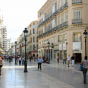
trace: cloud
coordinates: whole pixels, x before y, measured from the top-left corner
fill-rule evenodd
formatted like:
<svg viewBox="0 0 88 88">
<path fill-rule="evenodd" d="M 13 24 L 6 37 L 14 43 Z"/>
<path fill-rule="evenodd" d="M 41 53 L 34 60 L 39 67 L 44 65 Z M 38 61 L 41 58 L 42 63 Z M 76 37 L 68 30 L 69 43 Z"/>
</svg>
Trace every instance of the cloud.
<svg viewBox="0 0 88 88">
<path fill-rule="evenodd" d="M 22 32 L 26 26 L 28 26 L 30 23 L 31 22 L 37 19 L 37 13 L 38 11 L 45 2 L 47 0 L 0 0 L 0 7 L 3 15 L 4 23 L 7 27 L 8 33 L 8 37 L 10 37 L 14 42 L 14 39 L 18 37 Z M 12 34 L 13 33 L 15 34 Z"/>
</svg>

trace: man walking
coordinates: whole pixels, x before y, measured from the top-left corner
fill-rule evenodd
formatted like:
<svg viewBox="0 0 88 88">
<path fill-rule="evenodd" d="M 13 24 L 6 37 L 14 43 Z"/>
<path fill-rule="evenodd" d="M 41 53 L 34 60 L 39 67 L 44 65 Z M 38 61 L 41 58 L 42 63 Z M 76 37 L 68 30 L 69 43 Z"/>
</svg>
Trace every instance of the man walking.
<svg viewBox="0 0 88 88">
<path fill-rule="evenodd" d="M 40 56 L 37 60 L 38 64 L 38 71 L 39 69 L 42 70 L 42 67 L 41 66 L 43 62 L 43 60 Z"/>
</svg>

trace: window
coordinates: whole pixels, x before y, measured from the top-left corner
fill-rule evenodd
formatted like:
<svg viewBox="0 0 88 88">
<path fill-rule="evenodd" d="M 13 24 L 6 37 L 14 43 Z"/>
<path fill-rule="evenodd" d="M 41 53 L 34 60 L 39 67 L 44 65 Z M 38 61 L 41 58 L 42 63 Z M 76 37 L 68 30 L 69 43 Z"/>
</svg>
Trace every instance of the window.
<svg viewBox="0 0 88 88">
<path fill-rule="evenodd" d="M 35 44 L 33 44 L 33 50 L 35 50 Z"/>
<path fill-rule="evenodd" d="M 65 12 L 65 22 L 68 21 L 68 12 Z"/>
<path fill-rule="evenodd" d="M 81 0 L 72 0 L 72 3 L 81 3 L 83 1 Z"/>
<path fill-rule="evenodd" d="M 35 42 L 35 37 L 33 37 L 33 42 Z"/>
<path fill-rule="evenodd" d="M 61 15 L 60 19 L 61 25 L 64 21 L 64 15 L 65 14 Z"/>
<path fill-rule="evenodd" d="M 60 23 L 60 16 L 58 16 L 58 26 Z"/>
<path fill-rule="evenodd" d="M 45 19 L 45 15 L 43 15 L 43 22 Z"/>
<path fill-rule="evenodd" d="M 67 40 L 67 34 L 64 34 L 63 37 L 63 41 L 66 42 Z"/>
<path fill-rule="evenodd" d="M 74 9 L 74 19 L 81 19 L 82 18 L 81 13 L 82 15 L 81 10 L 82 9 Z"/>
<path fill-rule="evenodd" d="M 52 27 L 53 29 L 56 25 L 56 20 L 54 18 L 52 21 Z"/>
<path fill-rule="evenodd" d="M 45 26 L 43 26 L 43 33 L 45 33 Z"/>
<path fill-rule="evenodd" d="M 65 20 L 64 13 L 62 15 L 62 22 L 63 24 Z"/>
<path fill-rule="evenodd" d="M 53 14 L 56 10 L 56 2 L 52 7 L 52 12 Z"/>
<path fill-rule="evenodd" d="M 62 42 L 63 38 L 62 35 L 59 35 L 58 38 L 58 42 Z"/>
<path fill-rule="evenodd" d="M 33 29 L 33 34 L 35 34 L 35 29 Z"/>
<path fill-rule="evenodd" d="M 59 8 L 63 6 L 67 1 L 68 0 L 59 0 Z"/>
<path fill-rule="evenodd" d="M 77 33 L 73 33 L 73 42 L 81 42 L 81 33 L 79 32 Z"/>
</svg>

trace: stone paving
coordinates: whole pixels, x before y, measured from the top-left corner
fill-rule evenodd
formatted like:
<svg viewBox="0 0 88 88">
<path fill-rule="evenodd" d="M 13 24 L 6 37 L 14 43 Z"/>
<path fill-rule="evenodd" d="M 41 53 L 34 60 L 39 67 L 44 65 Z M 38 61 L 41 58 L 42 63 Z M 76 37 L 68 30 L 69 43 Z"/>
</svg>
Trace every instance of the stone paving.
<svg viewBox="0 0 88 88">
<path fill-rule="evenodd" d="M 12 63 L 5 62 L 5 64 L 2 69 L 2 75 L 0 77 L 0 88 L 88 88 L 88 84 L 84 85 L 83 82 L 82 72 L 78 71 L 79 70 L 74 68 L 76 67 L 71 67 L 71 65 L 69 69 L 67 66 L 68 65 L 63 65 L 62 63 L 58 64 L 57 63 L 55 64 L 56 63 L 52 64 L 43 64 L 43 66 L 41 67 L 43 67 L 42 71 L 38 71 L 37 68 L 37 64 L 33 62 L 29 63 L 28 66 L 28 72 L 26 73 L 22 72 L 24 71 L 24 66 L 18 66 L 20 65 L 14 66 L 14 64 Z"/>
</svg>

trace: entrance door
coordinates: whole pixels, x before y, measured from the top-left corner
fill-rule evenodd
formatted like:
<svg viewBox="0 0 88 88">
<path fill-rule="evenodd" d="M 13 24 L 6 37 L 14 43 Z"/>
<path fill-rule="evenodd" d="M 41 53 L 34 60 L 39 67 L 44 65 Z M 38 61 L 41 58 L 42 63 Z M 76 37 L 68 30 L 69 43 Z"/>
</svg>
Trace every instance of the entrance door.
<svg viewBox="0 0 88 88">
<path fill-rule="evenodd" d="M 74 53 L 75 59 L 75 63 L 81 63 L 82 57 L 81 53 Z"/>
</svg>

